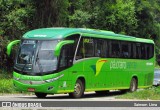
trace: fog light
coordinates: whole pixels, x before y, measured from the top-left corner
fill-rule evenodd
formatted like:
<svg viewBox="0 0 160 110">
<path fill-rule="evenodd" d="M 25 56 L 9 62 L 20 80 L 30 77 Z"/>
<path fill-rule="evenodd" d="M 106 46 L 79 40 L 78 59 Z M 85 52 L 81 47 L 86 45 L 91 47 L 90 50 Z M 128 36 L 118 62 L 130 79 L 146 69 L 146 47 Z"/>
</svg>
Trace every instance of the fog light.
<svg viewBox="0 0 160 110">
<path fill-rule="evenodd" d="M 55 87 L 52 86 L 48 87 L 48 90 L 50 90 L 54 88 Z"/>
</svg>

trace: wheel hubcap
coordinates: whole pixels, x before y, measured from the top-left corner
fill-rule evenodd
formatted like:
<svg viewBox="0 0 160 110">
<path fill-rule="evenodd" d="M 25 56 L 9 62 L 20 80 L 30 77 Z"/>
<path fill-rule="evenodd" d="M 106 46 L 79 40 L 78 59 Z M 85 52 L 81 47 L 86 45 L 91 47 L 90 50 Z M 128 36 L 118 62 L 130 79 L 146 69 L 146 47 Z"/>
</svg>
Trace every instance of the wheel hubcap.
<svg viewBox="0 0 160 110">
<path fill-rule="evenodd" d="M 136 84 L 134 80 L 131 86 L 131 90 L 134 91 L 135 91 L 136 87 Z"/>
<path fill-rule="evenodd" d="M 79 83 L 78 82 L 75 86 L 75 90 L 73 91 L 77 94 L 80 94 L 81 90 L 81 87 Z"/>
</svg>

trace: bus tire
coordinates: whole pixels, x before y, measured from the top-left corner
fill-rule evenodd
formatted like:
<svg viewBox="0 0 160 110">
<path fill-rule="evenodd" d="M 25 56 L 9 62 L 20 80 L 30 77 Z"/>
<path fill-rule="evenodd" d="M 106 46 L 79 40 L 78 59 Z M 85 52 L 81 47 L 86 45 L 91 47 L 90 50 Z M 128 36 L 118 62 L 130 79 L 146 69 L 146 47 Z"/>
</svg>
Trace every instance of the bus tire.
<svg viewBox="0 0 160 110">
<path fill-rule="evenodd" d="M 38 98 L 44 98 L 48 95 L 45 93 L 35 92 L 35 94 L 37 97 Z"/>
<path fill-rule="evenodd" d="M 123 89 L 125 90 L 120 90 L 120 94 L 121 92 L 123 94 L 128 92 L 130 90 L 127 89 Z"/>
<path fill-rule="evenodd" d="M 136 91 L 137 89 L 137 83 L 138 85 L 137 80 L 136 78 L 132 78 L 131 82 L 130 83 L 130 87 L 129 91 L 132 92 Z"/>
<path fill-rule="evenodd" d="M 109 93 L 109 90 L 106 90 L 102 91 L 95 91 L 97 95 L 105 95 Z"/>
<path fill-rule="evenodd" d="M 80 79 L 79 78 L 76 82 L 74 89 L 74 92 L 73 93 L 69 93 L 69 96 L 75 98 L 79 98 L 83 97 L 84 93 L 84 88 L 85 90 L 84 85 Z"/>
</svg>

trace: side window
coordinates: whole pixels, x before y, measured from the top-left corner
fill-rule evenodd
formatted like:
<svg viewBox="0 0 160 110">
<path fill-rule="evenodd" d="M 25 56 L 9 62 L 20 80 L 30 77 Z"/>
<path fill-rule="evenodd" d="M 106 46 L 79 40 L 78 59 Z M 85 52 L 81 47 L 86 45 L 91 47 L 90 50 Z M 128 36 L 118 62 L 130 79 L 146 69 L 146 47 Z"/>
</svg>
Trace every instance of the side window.
<svg viewBox="0 0 160 110">
<path fill-rule="evenodd" d="M 142 59 L 149 59 L 153 57 L 154 53 L 154 46 L 151 44 L 137 43 L 132 43 L 131 50 L 131 58 Z"/>
<path fill-rule="evenodd" d="M 79 34 L 75 34 L 75 35 L 68 36 L 65 40 L 74 40 L 74 43 L 73 43 L 72 48 L 73 48 L 73 52 L 75 52 L 76 51 L 77 46 L 80 36 Z M 75 53 L 74 54 L 75 54 Z"/>
<path fill-rule="evenodd" d="M 92 38 L 88 38 L 84 37 L 86 38 L 81 38 L 81 39 L 78 49 L 76 57 L 76 60 L 89 57 L 93 57 L 94 55 L 94 42 Z"/>
<path fill-rule="evenodd" d="M 126 42 L 122 42 L 121 45 L 121 57 L 124 58 L 130 58 L 131 48 L 131 44 Z"/>
<path fill-rule="evenodd" d="M 154 55 L 154 45 L 150 44 L 150 51 L 149 58 L 152 58 Z"/>
<path fill-rule="evenodd" d="M 113 58 L 117 58 L 120 57 L 120 43 L 117 41 L 110 41 L 110 55 L 109 56 Z"/>
<path fill-rule="evenodd" d="M 92 38 L 83 38 L 83 39 L 84 50 L 85 58 L 88 57 L 93 57 L 94 55 L 94 43 Z"/>
<path fill-rule="evenodd" d="M 135 45 L 136 51 L 136 58 L 139 59 L 141 58 L 141 44 L 140 43 L 136 43 Z"/>
<path fill-rule="evenodd" d="M 149 59 L 153 57 L 154 53 L 154 46 L 151 44 L 147 44 L 145 45 L 146 51 L 146 58 Z"/>
<path fill-rule="evenodd" d="M 95 57 L 106 57 L 107 47 L 106 49 L 106 44 L 105 40 L 99 39 L 94 39 L 95 47 Z"/>
<path fill-rule="evenodd" d="M 84 49 L 83 42 L 83 38 L 81 38 L 78 48 L 76 58 L 76 60 L 84 58 Z"/>
<path fill-rule="evenodd" d="M 67 45 L 63 46 L 61 52 L 60 59 L 59 63 L 60 61 L 59 65 L 60 69 L 68 67 L 72 65 L 74 54 L 73 48 L 71 47 L 73 47 L 72 43 L 71 45 Z"/>
<path fill-rule="evenodd" d="M 141 44 L 141 59 L 146 59 L 147 58 L 146 55 L 146 51 L 145 44 Z"/>
<path fill-rule="evenodd" d="M 135 43 L 131 43 L 131 57 L 132 59 L 136 59 L 136 44 Z"/>
</svg>

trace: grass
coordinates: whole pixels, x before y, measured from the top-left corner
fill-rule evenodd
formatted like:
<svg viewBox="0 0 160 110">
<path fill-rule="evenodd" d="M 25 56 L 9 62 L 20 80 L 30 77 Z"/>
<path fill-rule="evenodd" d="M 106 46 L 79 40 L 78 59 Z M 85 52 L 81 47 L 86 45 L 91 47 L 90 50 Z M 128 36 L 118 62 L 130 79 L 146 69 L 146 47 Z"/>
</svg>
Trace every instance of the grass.
<svg viewBox="0 0 160 110">
<path fill-rule="evenodd" d="M 0 70 L 0 95 L 7 94 L 26 94 L 30 95 L 33 93 L 27 92 L 20 92 L 15 90 L 13 84 L 13 79 L 12 72 L 10 73 L 4 70 Z"/>
<path fill-rule="evenodd" d="M 16 91 L 14 89 L 12 79 L 12 74 L 7 73 L 5 70 L 1 70 L 0 73 L 0 92 L 1 94 L 6 93 L 16 93 Z"/>
<path fill-rule="evenodd" d="M 160 69 L 160 67 L 157 63 L 157 65 L 155 65 L 155 69 Z"/>
<path fill-rule="evenodd" d="M 123 95 L 115 97 L 118 99 L 127 99 L 142 100 L 160 100 L 160 87 L 154 87 L 153 85 L 153 87 L 146 89 L 141 90 L 131 93 L 129 93 L 129 92 Z"/>
<path fill-rule="evenodd" d="M 16 93 L 16 92 L 13 87 L 12 79 L 0 79 L 0 93 Z"/>
</svg>

